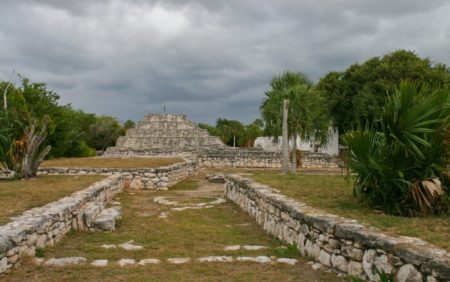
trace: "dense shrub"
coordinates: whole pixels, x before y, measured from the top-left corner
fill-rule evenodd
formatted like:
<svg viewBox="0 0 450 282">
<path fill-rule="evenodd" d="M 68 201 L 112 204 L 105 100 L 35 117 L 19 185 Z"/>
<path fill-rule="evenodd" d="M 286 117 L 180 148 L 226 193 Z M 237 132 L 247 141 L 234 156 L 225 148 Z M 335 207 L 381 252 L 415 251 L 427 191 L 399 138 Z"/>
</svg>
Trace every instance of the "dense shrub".
<svg viewBox="0 0 450 282">
<path fill-rule="evenodd" d="M 373 206 L 392 214 L 413 215 L 431 213 L 444 213 L 449 211 L 448 160 L 449 147 L 446 138 L 450 124 L 450 91 L 446 88 L 419 86 L 410 82 L 402 82 L 399 87 L 387 100 L 381 114 L 381 119 L 362 129 L 348 133 L 342 138 L 349 148 L 348 166 L 351 173 L 355 173 L 355 194 L 366 200 Z"/>
</svg>

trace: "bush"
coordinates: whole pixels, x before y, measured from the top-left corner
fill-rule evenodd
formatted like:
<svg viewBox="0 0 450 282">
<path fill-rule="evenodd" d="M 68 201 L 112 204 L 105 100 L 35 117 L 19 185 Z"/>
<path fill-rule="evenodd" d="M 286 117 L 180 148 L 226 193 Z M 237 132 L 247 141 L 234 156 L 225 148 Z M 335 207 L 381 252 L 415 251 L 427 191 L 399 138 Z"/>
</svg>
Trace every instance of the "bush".
<svg viewBox="0 0 450 282">
<path fill-rule="evenodd" d="M 344 143 L 349 147 L 348 166 L 350 172 L 356 174 L 354 190 L 355 194 L 368 201 L 371 205 L 388 213 L 407 215 L 411 216 L 421 214 L 450 212 L 449 193 L 447 170 L 449 146 L 446 142 L 446 134 L 450 125 L 450 90 L 443 88 L 419 86 L 411 82 L 402 82 L 397 90 L 389 97 L 383 109 L 381 119 L 375 122 L 369 127 L 347 133 L 343 138 Z"/>
<path fill-rule="evenodd" d="M 96 151 L 95 149 L 88 146 L 85 141 L 81 141 L 79 145 L 79 156 L 82 157 L 91 157 L 96 156 Z"/>
</svg>

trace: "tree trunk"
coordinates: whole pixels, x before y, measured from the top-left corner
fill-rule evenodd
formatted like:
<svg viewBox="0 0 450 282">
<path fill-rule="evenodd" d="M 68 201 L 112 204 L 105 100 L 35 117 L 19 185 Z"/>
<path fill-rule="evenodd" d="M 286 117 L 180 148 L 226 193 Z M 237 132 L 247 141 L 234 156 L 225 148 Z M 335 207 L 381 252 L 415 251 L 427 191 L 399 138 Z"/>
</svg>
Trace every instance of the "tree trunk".
<svg viewBox="0 0 450 282">
<path fill-rule="evenodd" d="M 7 100 L 7 91 L 9 87 L 11 84 L 8 82 L 6 87 L 5 88 L 3 96 L 3 104 L 4 104 L 3 106 L 5 111 L 6 111 L 8 107 Z"/>
<path fill-rule="evenodd" d="M 51 146 L 47 146 L 44 150 L 39 151 L 40 146 L 47 136 L 47 132 L 48 120 L 44 116 L 43 124 L 40 130 L 36 133 L 36 123 L 34 123 L 25 131 L 26 137 L 26 149 L 24 157 L 22 161 L 22 177 L 29 178 L 35 177 L 37 173 L 38 168 L 40 164 L 51 149 Z"/>
<path fill-rule="evenodd" d="M 289 167 L 289 150 L 288 131 L 288 127 L 287 123 L 288 117 L 288 110 L 289 100 L 284 98 L 283 103 L 283 111 L 282 132 L 282 172 L 284 173 L 288 173 Z"/>
<path fill-rule="evenodd" d="M 298 135 L 294 134 L 293 139 L 293 145 L 291 157 L 291 172 L 295 174 L 297 171 L 297 153 L 296 155 L 297 149 L 297 136 Z"/>
<path fill-rule="evenodd" d="M 233 135 L 233 146 L 235 149 L 236 145 L 236 139 L 234 133 Z"/>
</svg>

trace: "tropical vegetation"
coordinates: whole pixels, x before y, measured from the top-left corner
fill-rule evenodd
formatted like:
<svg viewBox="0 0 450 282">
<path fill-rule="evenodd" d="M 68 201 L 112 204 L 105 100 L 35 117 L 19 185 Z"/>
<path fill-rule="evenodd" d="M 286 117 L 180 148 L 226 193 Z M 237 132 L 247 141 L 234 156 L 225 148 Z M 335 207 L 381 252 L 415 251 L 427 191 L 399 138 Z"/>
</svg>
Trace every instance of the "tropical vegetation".
<svg viewBox="0 0 450 282">
<path fill-rule="evenodd" d="M 342 71 L 332 71 L 320 79 L 317 85 L 317 89 L 321 91 L 326 98 L 330 114 L 333 120 L 334 125 L 338 127 L 340 133 L 353 129 L 359 124 L 365 123 L 367 121 L 370 123 L 380 118 L 383 106 L 388 95 L 388 93 L 392 93 L 402 80 L 411 80 L 432 85 L 450 85 L 450 71 L 448 67 L 442 64 L 433 62 L 427 58 L 422 58 L 412 51 L 398 50 L 380 57 L 374 57 L 362 63 L 358 63 L 354 64 Z"/>
<path fill-rule="evenodd" d="M 310 141 L 319 146 L 324 144 L 328 138 L 328 129 L 330 125 L 330 120 L 327 113 L 326 102 L 322 94 L 313 87 L 313 83 L 304 74 L 297 72 L 287 71 L 279 75 L 275 76 L 270 83 L 270 90 L 265 93 L 265 98 L 260 106 L 261 113 L 265 124 L 264 133 L 270 136 L 277 137 L 281 135 L 283 113 L 282 108 L 283 100 L 287 99 L 289 101 L 287 126 L 288 130 L 288 138 L 292 140 L 292 148 L 297 148 L 297 136 L 306 141 Z M 296 172 L 297 150 L 293 149 L 291 154 L 292 170 Z"/>
<path fill-rule="evenodd" d="M 113 145 L 118 136 L 124 134 L 125 130 L 135 125 L 132 121 L 127 121 L 124 127 L 114 118 L 106 116 L 99 116 L 79 110 L 73 109 L 71 105 L 59 105 L 59 94 L 47 89 L 45 83 L 32 83 L 29 79 L 19 76 L 21 80 L 21 85 L 17 87 L 13 83 L 8 81 L 0 82 L 0 91 L 3 95 L 3 106 L 0 110 L 0 166 L 15 171 L 23 177 L 32 177 L 36 174 L 37 168 L 44 158 L 67 157 L 81 157 L 94 156 L 97 150 L 103 150 L 107 147 Z"/>
<path fill-rule="evenodd" d="M 450 126 L 450 91 L 448 87 L 433 86 L 405 81 L 388 98 L 380 114 L 380 119 L 357 130 L 349 132 L 342 138 L 349 149 L 348 166 L 351 173 L 355 173 L 354 193 L 373 206 L 390 214 L 410 215 L 448 213 L 450 209 L 450 185 L 448 170 L 448 156 L 450 149 L 448 142 L 448 134 Z"/>
<path fill-rule="evenodd" d="M 207 130 L 210 135 L 216 136 L 220 137 L 223 142 L 228 145 L 234 147 L 253 147 L 255 141 L 257 137 L 262 136 L 263 132 L 264 122 L 260 119 L 255 119 L 252 123 L 245 125 L 237 120 L 229 120 L 224 118 L 220 118 L 216 120 L 216 125 L 214 126 L 202 123 L 198 124 L 200 128 Z"/>
</svg>

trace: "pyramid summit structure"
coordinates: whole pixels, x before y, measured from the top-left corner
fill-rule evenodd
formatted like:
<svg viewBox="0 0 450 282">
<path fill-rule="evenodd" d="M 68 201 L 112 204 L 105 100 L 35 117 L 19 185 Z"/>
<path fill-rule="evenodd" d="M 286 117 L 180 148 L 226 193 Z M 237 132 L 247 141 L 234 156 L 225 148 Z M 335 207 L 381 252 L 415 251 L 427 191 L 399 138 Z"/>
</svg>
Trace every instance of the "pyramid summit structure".
<svg viewBox="0 0 450 282">
<path fill-rule="evenodd" d="M 186 116 L 182 114 L 170 114 L 149 114 L 145 116 L 143 120 L 138 122 L 135 128 L 128 129 L 125 136 L 119 137 L 115 147 L 111 147 L 106 150 L 104 156 L 125 156 L 180 155 L 186 155 L 198 152 L 200 150 L 211 148 L 225 148 L 226 146 L 218 137 L 210 136 L 207 130 L 199 128 L 194 122 L 187 120 Z"/>
</svg>

